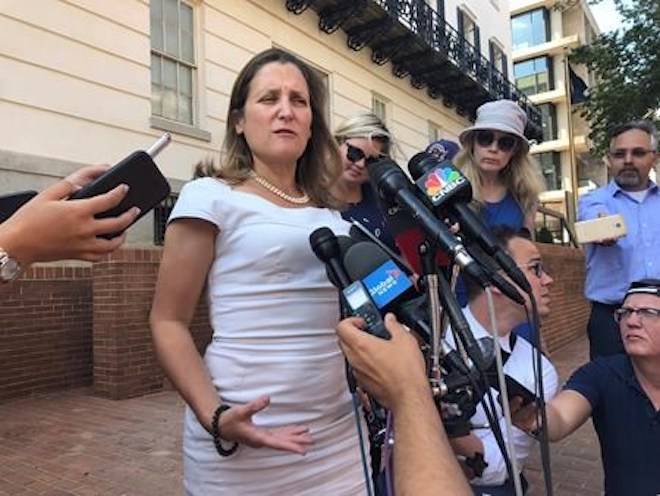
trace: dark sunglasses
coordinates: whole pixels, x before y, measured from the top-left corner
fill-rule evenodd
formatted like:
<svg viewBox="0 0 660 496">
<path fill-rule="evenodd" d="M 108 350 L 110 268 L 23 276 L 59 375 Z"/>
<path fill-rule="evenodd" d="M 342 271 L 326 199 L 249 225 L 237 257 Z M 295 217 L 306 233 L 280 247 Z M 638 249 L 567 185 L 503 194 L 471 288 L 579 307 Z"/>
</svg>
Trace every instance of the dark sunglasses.
<svg viewBox="0 0 660 496">
<path fill-rule="evenodd" d="M 346 143 L 347 147 L 347 151 L 346 155 L 348 160 L 353 163 L 355 163 L 366 158 L 366 156 L 363 150 L 350 144 L 351 143 Z"/>
<path fill-rule="evenodd" d="M 489 147 L 495 140 L 495 135 L 493 131 L 487 130 L 477 130 L 475 138 L 477 143 L 483 147 Z M 518 141 L 516 137 L 509 135 L 505 135 L 497 138 L 497 146 L 501 151 L 508 152 L 514 149 Z"/>
</svg>

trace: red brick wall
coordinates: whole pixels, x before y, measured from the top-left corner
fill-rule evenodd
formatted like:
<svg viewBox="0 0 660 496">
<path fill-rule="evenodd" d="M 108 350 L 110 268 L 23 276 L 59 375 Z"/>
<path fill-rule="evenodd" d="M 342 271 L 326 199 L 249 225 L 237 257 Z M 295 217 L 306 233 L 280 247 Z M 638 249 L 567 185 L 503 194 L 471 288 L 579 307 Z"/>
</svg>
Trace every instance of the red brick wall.
<svg viewBox="0 0 660 496">
<path fill-rule="evenodd" d="M 589 304 L 583 295 L 585 273 L 584 256 L 581 250 L 556 245 L 538 244 L 544 263 L 554 280 L 551 290 L 551 315 L 542 322 L 541 331 L 547 351 L 551 353 L 586 333 L 586 327 L 590 310 Z"/>
<path fill-rule="evenodd" d="M 125 399 L 160 390 L 164 385 L 164 379 L 153 350 L 148 318 L 155 286 L 161 253 L 160 249 L 124 249 L 113 254 L 102 262 L 93 265 L 93 322 L 94 390 L 97 394 L 114 399 Z M 206 306 L 202 303 L 198 308 L 190 331 L 201 353 L 210 340 L 211 332 L 208 324 Z"/>
<path fill-rule="evenodd" d="M 92 320 L 91 267 L 64 267 L 42 266 L 29 269 L 20 279 L 10 284 L 0 284 L 0 396 L 0 400 L 40 392 L 92 384 L 92 338 L 91 331 Z"/>
<path fill-rule="evenodd" d="M 155 249 L 124 249 L 92 267 L 39 267 L 31 269 L 22 279 L 0 287 L 0 393 L 0 400 L 33 393 L 91 384 L 93 379 L 95 393 L 106 397 L 120 399 L 142 395 L 167 386 L 153 353 L 148 318 L 161 252 Z M 541 253 L 555 281 L 552 291 L 553 314 L 542 324 L 542 333 L 547 349 L 552 352 L 584 333 L 589 309 L 582 295 L 584 275 L 584 261 L 581 251 L 557 246 L 539 244 Z M 204 297 L 197 310 L 192 327 L 193 338 L 202 353 L 211 336 Z"/>
</svg>

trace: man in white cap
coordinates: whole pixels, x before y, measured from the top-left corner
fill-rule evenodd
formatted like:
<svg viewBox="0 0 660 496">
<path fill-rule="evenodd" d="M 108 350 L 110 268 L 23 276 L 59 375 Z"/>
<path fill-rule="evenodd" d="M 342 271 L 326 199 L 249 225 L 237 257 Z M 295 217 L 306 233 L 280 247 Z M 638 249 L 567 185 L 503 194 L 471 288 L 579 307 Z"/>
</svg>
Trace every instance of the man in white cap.
<svg viewBox="0 0 660 496">
<path fill-rule="evenodd" d="M 660 384 L 660 279 L 645 279 L 632 283 L 625 295 L 623 305 L 614 312 L 626 353 L 599 358 L 579 368 L 568 381 L 563 391 L 546 405 L 548 434 L 551 441 L 559 441 L 572 433 L 591 417 L 600 442 L 605 479 L 605 493 L 609 495 L 660 495 Z M 514 414 L 514 424 L 533 435 L 538 427 L 537 407 L 533 404 L 522 408 L 514 400 L 512 410 L 520 409 Z"/>
</svg>

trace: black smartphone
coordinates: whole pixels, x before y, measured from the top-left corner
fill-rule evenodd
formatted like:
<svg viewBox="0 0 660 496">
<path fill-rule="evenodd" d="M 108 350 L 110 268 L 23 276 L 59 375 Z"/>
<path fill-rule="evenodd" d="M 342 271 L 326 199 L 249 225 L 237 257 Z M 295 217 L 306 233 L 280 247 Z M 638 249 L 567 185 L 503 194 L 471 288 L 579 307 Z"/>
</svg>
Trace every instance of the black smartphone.
<svg viewBox="0 0 660 496">
<path fill-rule="evenodd" d="M 0 196 L 0 223 L 4 222 L 8 219 L 20 208 L 37 195 L 36 191 L 29 190 Z"/>
<path fill-rule="evenodd" d="M 129 185 L 129 191 L 118 205 L 107 211 L 96 215 L 97 218 L 116 217 L 135 206 L 140 207 L 140 213 L 133 223 L 150 211 L 169 195 L 171 191 L 169 184 L 158 168 L 152 158 L 167 145 L 170 139 L 169 134 L 162 136 L 148 151 L 136 151 L 125 158 L 106 172 L 73 194 L 69 199 L 82 199 L 94 197 L 107 192 L 121 184 Z M 112 233 L 102 237 L 113 238 L 121 233 Z"/>
<path fill-rule="evenodd" d="M 533 402 L 537 399 L 536 395 L 524 386 L 514 379 L 508 375 L 505 375 L 505 381 L 507 389 L 507 396 L 510 402 L 514 397 L 518 397 L 522 398 L 522 406 L 525 406 Z"/>
<path fill-rule="evenodd" d="M 382 317 L 377 307 L 364 284 L 360 281 L 355 281 L 343 290 L 343 295 L 353 315 L 354 316 L 363 318 L 366 324 L 366 331 L 375 336 L 385 339 L 389 339 L 392 337 L 385 327 Z"/>
</svg>

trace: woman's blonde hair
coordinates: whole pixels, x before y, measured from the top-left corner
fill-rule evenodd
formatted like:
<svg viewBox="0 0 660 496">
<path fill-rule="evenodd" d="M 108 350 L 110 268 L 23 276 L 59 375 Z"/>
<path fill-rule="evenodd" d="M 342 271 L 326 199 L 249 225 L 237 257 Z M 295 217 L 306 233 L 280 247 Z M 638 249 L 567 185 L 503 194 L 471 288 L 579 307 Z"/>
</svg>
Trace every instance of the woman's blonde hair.
<svg viewBox="0 0 660 496">
<path fill-rule="evenodd" d="M 535 159 L 518 143 L 517 148 L 506 167 L 499 172 L 500 177 L 508 190 L 519 204 L 525 217 L 537 208 L 540 193 L 545 189 L 544 181 L 540 173 L 540 169 Z M 470 182 L 472 186 L 473 198 L 479 208 L 484 206 L 482 191 L 482 179 L 473 152 L 475 137 L 472 131 L 465 138 L 464 146 L 455 159 L 454 163 L 460 169 Z"/>
<path fill-rule="evenodd" d="M 393 137 L 383 121 L 378 116 L 371 112 L 361 112 L 345 120 L 335 129 L 334 136 L 338 143 L 341 144 L 347 140 L 353 138 L 365 138 L 369 140 L 374 140 L 382 144 L 382 153 L 386 155 L 390 154 Z"/>
<path fill-rule="evenodd" d="M 222 179 L 232 185 L 241 184 L 249 178 L 253 167 L 253 160 L 251 151 L 244 136 L 236 132 L 235 125 L 242 116 L 250 88 L 250 84 L 260 69 L 270 63 L 293 64 L 300 70 L 308 86 L 312 116 L 311 135 L 304 152 L 297 162 L 295 179 L 298 186 L 309 196 L 311 201 L 317 206 L 337 208 L 342 204 L 330 194 L 331 188 L 343 170 L 337 145 L 327 125 L 324 114 L 326 91 L 324 84 L 308 65 L 290 53 L 278 49 L 272 48 L 255 55 L 240 72 L 232 89 L 227 117 L 227 125 L 222 150 L 222 157 L 219 168 L 208 163 L 196 168 L 194 177 L 207 176 L 214 176 Z"/>
</svg>

